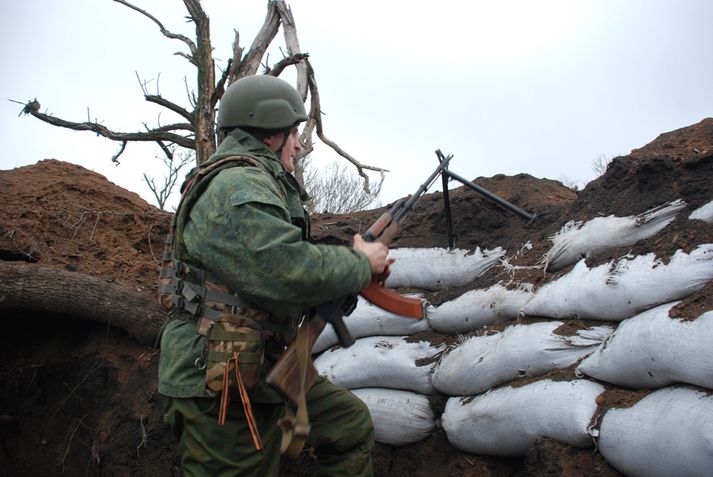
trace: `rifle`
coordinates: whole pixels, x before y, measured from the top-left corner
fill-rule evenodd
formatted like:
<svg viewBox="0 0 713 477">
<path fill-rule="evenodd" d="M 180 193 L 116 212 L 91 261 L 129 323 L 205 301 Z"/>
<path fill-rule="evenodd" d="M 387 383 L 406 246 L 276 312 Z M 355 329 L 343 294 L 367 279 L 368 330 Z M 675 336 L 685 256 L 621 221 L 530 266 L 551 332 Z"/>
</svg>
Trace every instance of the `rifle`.
<svg viewBox="0 0 713 477">
<path fill-rule="evenodd" d="M 285 417 L 278 422 L 283 431 L 281 453 L 293 459 L 299 455 L 310 429 L 306 404 L 306 395 L 319 377 L 311 359 L 311 349 L 327 323 L 331 323 L 343 347 L 349 347 L 355 342 L 342 320 L 356 308 L 357 294 L 350 295 L 322 304 L 311 311 L 307 317 L 310 322 L 301 324 L 296 340 L 290 344 L 266 376 L 266 381 L 278 389 L 297 409 L 296 415 L 288 405 Z M 445 156 L 437 149 L 439 166 L 408 200 L 403 199 L 397 202 L 372 225 L 362 237 L 369 242 L 378 241 L 388 246 L 399 233 L 401 222 L 438 176 L 442 176 L 447 216 L 450 220 L 447 186 L 448 178 L 454 178 L 480 193 L 490 200 L 530 220 L 535 217 L 499 197 L 449 171 L 448 164 L 453 155 Z M 384 279 L 389 272 L 374 278 L 368 287 L 358 293 L 379 307 L 400 315 L 423 319 L 423 304 L 420 299 L 404 297 L 386 288 Z M 448 219 L 449 242 L 453 241 Z"/>
<path fill-rule="evenodd" d="M 308 315 L 307 337 L 299 338 L 290 344 L 266 376 L 266 381 L 275 387 L 295 405 L 302 390 L 309 390 L 319 376 L 310 359 L 312 347 L 327 323 L 331 323 L 343 347 L 350 347 L 354 341 L 342 319 L 347 316 L 356 308 L 357 294 L 351 294 L 323 304 L 310 311 Z M 452 156 L 448 156 L 441 161 L 436 169 L 410 198 L 397 201 L 390 210 L 381 215 L 362 237 L 368 242 L 378 241 L 387 245 L 399 234 L 401 222 L 440 174 L 447 169 L 448 163 Z M 385 287 L 384 280 L 375 277 L 368 287 L 359 292 L 362 296 L 376 305 L 393 313 L 418 319 L 423 319 L 423 304 L 420 299 L 404 297 Z M 298 350 L 300 339 L 306 342 L 307 352 Z"/>
</svg>

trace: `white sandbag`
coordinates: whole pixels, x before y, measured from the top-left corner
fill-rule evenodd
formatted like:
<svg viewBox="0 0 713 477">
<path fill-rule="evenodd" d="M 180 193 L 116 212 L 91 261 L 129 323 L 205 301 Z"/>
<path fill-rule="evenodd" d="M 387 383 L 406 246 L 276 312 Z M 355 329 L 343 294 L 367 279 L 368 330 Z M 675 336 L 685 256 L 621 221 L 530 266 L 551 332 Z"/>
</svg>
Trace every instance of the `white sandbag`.
<svg viewBox="0 0 713 477">
<path fill-rule="evenodd" d="M 596 399 L 604 390 L 603 386 L 587 380 L 561 381 L 543 380 L 518 388 L 507 387 L 493 390 L 473 398 L 453 397 L 448 400 L 441 421 L 449 441 L 455 447 L 468 453 L 497 456 L 523 456 L 539 437 L 547 437 L 580 448 L 588 448 L 594 446 L 588 428 L 597 408 Z"/>
<path fill-rule="evenodd" d="M 713 475 L 713 397 L 708 393 L 681 387 L 659 389 L 629 408 L 607 410 L 602 419 L 598 439 L 598 449 L 608 463 L 629 476 L 654 477 L 705 477 Z"/>
<path fill-rule="evenodd" d="M 605 341 L 603 345 L 582 361 L 577 368 L 580 372 L 599 380 L 629 388 L 655 388 L 678 382 L 693 384 L 713 390 L 713 311 L 710 311 L 691 321 L 669 318 L 669 310 L 678 302 L 673 302 L 644 312 L 622 322 L 612 336 Z"/>
<path fill-rule="evenodd" d="M 435 417 L 426 396 L 409 391 L 379 388 L 360 388 L 351 391 L 368 406 L 373 421 L 376 441 L 391 445 L 399 446 L 413 443 L 423 440 L 433 432 L 435 427 Z"/>
<path fill-rule="evenodd" d="M 486 289 L 478 289 L 469 291 L 454 299 L 437 306 L 427 306 L 427 317 L 431 327 L 438 332 L 452 334 L 473 331 L 498 321 L 514 320 L 518 315 L 521 308 L 534 296 L 532 284 L 523 284 L 510 290 L 498 283 Z"/>
<path fill-rule="evenodd" d="M 611 215 L 607 217 L 598 217 L 584 223 L 572 221 L 567 223 L 557 234 L 550 238 L 553 246 L 543 258 L 546 270 L 554 272 L 576 262 L 580 259 L 595 253 L 618 247 L 631 245 L 640 240 L 653 236 L 674 220 L 678 212 L 687 206 L 683 200 L 677 200 L 644 212 L 636 216 L 618 217 Z"/>
<path fill-rule="evenodd" d="M 434 394 L 430 379 L 430 374 L 435 363 L 421 365 L 420 361 L 432 358 L 444 349 L 444 345 L 434 346 L 425 341 L 409 342 L 403 337 L 382 336 L 361 338 L 348 348 L 339 348 L 325 352 L 315 359 L 314 364 L 320 374 L 326 377 L 333 383 L 350 389 L 366 387 L 380 387 L 415 391 L 424 394 Z"/>
<path fill-rule="evenodd" d="M 389 251 L 389 257 L 397 260 L 391 267 L 391 274 L 387 283 L 391 288 L 412 287 L 428 290 L 435 290 L 464 285 L 472 281 L 496 264 L 505 252 L 500 248 L 496 249 L 481 251 L 479 247 L 474 251 L 458 249 L 451 250 L 440 248 L 399 248 Z"/>
<path fill-rule="evenodd" d="M 699 290 L 713 278 L 713 244 L 703 244 L 688 254 L 679 249 L 666 265 L 653 254 L 621 259 L 590 269 L 582 259 L 571 271 L 557 280 L 545 284 L 521 310 L 527 315 L 557 318 L 573 318 L 619 321 L 660 304 L 683 298 Z"/>
<path fill-rule="evenodd" d="M 712 201 L 705 204 L 694 211 L 690 214 L 689 219 L 694 219 L 701 220 L 708 223 L 713 223 L 713 201 Z"/>
<path fill-rule="evenodd" d="M 372 304 L 360 296 L 356 308 L 351 315 L 344 317 L 344 322 L 350 333 L 355 339 L 368 336 L 405 336 L 432 329 L 426 319 L 416 319 L 397 315 L 382 309 Z M 312 353 L 318 353 L 338 343 L 339 341 L 331 324 L 327 325 L 316 341 Z"/>
<path fill-rule="evenodd" d="M 550 321 L 532 324 L 509 326 L 502 332 L 486 336 L 478 336 L 470 338 L 443 356 L 435 367 L 431 380 L 435 389 L 445 394 L 456 396 L 474 395 L 517 378 L 542 375 L 555 369 L 565 368 L 575 363 L 582 357 L 596 349 L 614 329 L 602 326 L 583 329 L 571 336 L 562 336 L 553 332 L 564 323 L 559 321 Z"/>
</svg>

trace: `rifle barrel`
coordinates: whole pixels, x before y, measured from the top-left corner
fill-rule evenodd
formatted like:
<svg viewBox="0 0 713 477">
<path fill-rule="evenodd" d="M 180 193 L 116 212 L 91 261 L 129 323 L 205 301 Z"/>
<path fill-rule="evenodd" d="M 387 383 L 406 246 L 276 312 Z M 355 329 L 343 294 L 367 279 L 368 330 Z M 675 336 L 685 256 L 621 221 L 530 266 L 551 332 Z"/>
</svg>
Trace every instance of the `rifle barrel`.
<svg viewBox="0 0 713 477">
<path fill-rule="evenodd" d="M 411 209 L 420 198 L 423 193 L 429 188 L 439 175 L 443 172 L 449 173 L 447 168 L 450 159 L 454 156 L 450 155 L 444 158 L 440 150 L 436 151 L 441 163 L 429 177 L 407 201 L 396 211 L 392 215 L 394 222 L 398 224 L 401 220 Z"/>
</svg>

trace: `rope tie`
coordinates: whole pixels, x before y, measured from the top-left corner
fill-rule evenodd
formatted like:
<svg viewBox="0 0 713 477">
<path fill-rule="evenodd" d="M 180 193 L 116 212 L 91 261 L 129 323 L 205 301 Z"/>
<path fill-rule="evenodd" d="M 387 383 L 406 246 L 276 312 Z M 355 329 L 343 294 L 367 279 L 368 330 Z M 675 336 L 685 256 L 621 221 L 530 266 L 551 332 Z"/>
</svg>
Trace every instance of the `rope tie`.
<svg viewBox="0 0 713 477">
<path fill-rule="evenodd" d="M 256 450 L 261 450 L 263 447 L 247 391 L 242 380 L 239 368 L 238 352 L 233 352 L 233 356 L 226 361 L 226 365 L 224 370 L 218 423 L 223 426 L 227 418 L 227 414 L 229 401 L 229 374 L 231 363 L 234 363 L 235 375 L 239 394 L 253 442 Z"/>
</svg>

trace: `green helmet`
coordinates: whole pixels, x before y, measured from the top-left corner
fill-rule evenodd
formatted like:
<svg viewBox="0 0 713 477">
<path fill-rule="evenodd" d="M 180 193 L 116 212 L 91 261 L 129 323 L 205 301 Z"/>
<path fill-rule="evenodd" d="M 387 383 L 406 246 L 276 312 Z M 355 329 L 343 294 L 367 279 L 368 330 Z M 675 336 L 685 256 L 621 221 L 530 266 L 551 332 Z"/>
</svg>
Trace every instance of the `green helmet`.
<svg viewBox="0 0 713 477">
<path fill-rule="evenodd" d="M 242 78 L 233 83 L 226 90 L 219 105 L 217 124 L 220 129 L 236 127 L 246 127 L 270 130 L 276 130 L 288 128 L 307 119 L 303 102 L 297 91 L 288 83 L 271 75 L 257 75 Z"/>
</svg>

